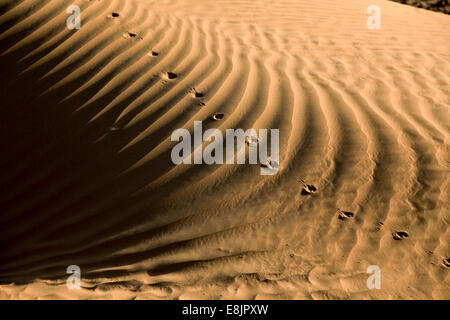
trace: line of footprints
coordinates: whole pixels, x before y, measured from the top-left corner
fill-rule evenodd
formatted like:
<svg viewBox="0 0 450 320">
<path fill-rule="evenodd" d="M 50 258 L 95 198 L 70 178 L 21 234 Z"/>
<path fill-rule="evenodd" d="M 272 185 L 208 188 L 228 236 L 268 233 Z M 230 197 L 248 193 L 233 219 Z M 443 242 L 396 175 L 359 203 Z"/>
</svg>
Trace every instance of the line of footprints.
<svg viewBox="0 0 450 320">
<path fill-rule="evenodd" d="M 176 73 L 168 71 L 163 73 L 161 76 L 167 80 L 172 80 L 177 78 L 178 77 Z M 143 40 L 143 38 L 137 34 L 132 32 L 127 31 L 123 35 L 124 38 L 128 39 L 132 39 L 137 38 Z M 199 92 L 194 88 L 192 88 L 188 90 L 188 92 L 192 97 L 197 98 L 201 98 L 204 96 L 203 93 Z M 215 113 L 211 118 L 216 121 L 220 120 L 224 118 L 224 115 L 221 113 Z M 120 17 L 120 14 L 116 12 L 113 12 L 106 17 L 109 19 L 116 19 Z M 159 56 L 159 52 L 152 50 L 146 55 L 153 57 L 155 57 Z M 203 106 L 207 105 L 202 101 L 198 101 L 198 105 Z"/>
<path fill-rule="evenodd" d="M 306 184 L 304 180 L 302 179 L 297 179 L 297 181 L 301 183 L 303 187 L 302 191 L 301 192 L 302 195 L 310 195 L 315 193 L 319 190 L 313 185 Z M 338 214 L 338 219 L 342 220 L 346 220 L 354 217 L 356 215 L 352 212 L 343 210 L 339 208 L 335 208 Z M 394 240 L 402 240 L 407 238 L 408 237 L 408 233 L 404 231 L 397 231 L 392 234 Z M 384 224 L 381 222 L 377 222 L 378 227 L 376 229 L 377 231 L 381 230 L 382 225 Z"/>
<path fill-rule="evenodd" d="M 303 179 L 296 179 L 301 183 L 303 187 L 301 193 L 303 195 L 311 195 L 317 192 L 318 190 L 314 185 L 306 184 Z M 354 217 L 356 215 L 354 213 L 349 211 L 345 211 L 339 208 L 336 208 L 337 213 L 340 220 L 346 220 Z M 409 236 L 407 232 L 403 231 L 397 231 L 392 234 L 394 240 L 401 240 L 405 239 Z M 192 88 L 187 91 L 194 98 L 201 98 L 205 95 L 194 88 Z M 127 32 L 122 35 L 128 39 L 138 38 L 139 39 L 144 39 L 136 33 Z M 224 119 L 224 113 L 216 113 L 211 116 L 212 120 L 217 121 Z M 164 72 L 164 78 L 171 80 L 177 78 L 176 74 L 172 72 Z M 120 17 L 120 14 L 116 12 L 113 12 L 106 17 L 112 19 L 116 19 Z M 246 137 L 251 138 L 246 141 L 250 144 L 258 142 L 258 138 L 254 137 Z M 157 57 L 159 53 L 153 50 L 148 53 L 149 56 Z M 449 259 L 445 259 L 443 265 L 450 268 L 450 263 Z M 380 230 L 383 223 L 378 221 L 376 230 Z M 205 106 L 204 102 L 200 100 L 199 105 L 201 106 Z M 271 163 L 269 162 L 263 166 L 270 167 Z"/>
</svg>

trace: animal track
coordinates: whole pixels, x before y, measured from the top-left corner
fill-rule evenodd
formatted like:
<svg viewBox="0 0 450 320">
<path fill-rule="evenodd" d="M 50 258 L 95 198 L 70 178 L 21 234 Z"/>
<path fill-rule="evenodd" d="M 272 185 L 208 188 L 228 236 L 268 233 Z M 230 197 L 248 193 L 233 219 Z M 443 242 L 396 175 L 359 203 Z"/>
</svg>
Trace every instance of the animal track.
<svg viewBox="0 0 450 320">
<path fill-rule="evenodd" d="M 348 219 L 354 217 L 354 213 L 352 212 L 346 211 L 340 210 L 342 209 L 337 208 L 337 210 L 339 213 L 338 219 L 342 220 Z"/>
<path fill-rule="evenodd" d="M 113 12 L 106 17 L 112 19 L 115 18 L 116 18 L 120 16 L 119 13 Z"/>
<path fill-rule="evenodd" d="M 382 226 L 384 225 L 383 222 L 379 221 L 378 223 L 377 221 L 377 225 L 376 230 L 379 231 L 380 231 Z"/>
<path fill-rule="evenodd" d="M 446 258 L 448 259 L 444 259 L 442 262 L 442 265 L 447 268 L 450 268 L 450 258 Z"/>
<path fill-rule="evenodd" d="M 305 183 L 303 179 L 297 179 L 297 181 L 301 182 L 303 185 L 303 189 L 301 193 L 303 195 L 307 195 L 312 194 L 316 192 L 317 192 L 317 188 L 313 185 L 309 185 Z"/>
<path fill-rule="evenodd" d="M 165 75 L 165 77 L 171 80 L 177 78 L 177 75 L 175 73 L 171 72 L 166 72 Z"/>
<path fill-rule="evenodd" d="M 222 113 L 217 113 L 213 115 L 212 118 L 213 120 L 218 121 L 223 119 L 224 118 L 224 114 Z"/>
<path fill-rule="evenodd" d="M 266 162 L 261 164 L 262 169 L 263 168 L 270 169 L 275 169 L 275 170 L 277 169 L 279 165 L 278 162 L 271 160 L 267 160 Z"/>
<path fill-rule="evenodd" d="M 408 237 L 409 236 L 407 232 L 401 231 L 397 231 L 399 232 L 395 232 L 391 235 L 393 235 L 393 239 L 396 240 L 402 240 Z"/>
<path fill-rule="evenodd" d="M 203 93 L 198 92 L 195 88 L 191 88 L 189 91 L 194 98 L 200 98 L 204 96 Z"/>
<path fill-rule="evenodd" d="M 247 136 L 246 139 L 246 143 L 250 146 L 254 146 L 258 144 L 259 143 L 259 139 L 257 137 L 253 136 Z"/>
<path fill-rule="evenodd" d="M 132 39 L 137 37 L 141 39 L 143 38 L 137 35 L 137 34 L 129 32 L 127 32 L 122 35 L 127 39 Z"/>
</svg>

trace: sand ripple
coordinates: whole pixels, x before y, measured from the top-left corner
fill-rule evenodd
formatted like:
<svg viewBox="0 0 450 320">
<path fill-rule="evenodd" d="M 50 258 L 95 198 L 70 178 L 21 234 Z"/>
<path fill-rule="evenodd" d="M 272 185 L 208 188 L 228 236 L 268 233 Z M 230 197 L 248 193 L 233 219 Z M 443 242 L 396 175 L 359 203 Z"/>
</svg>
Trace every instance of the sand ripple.
<svg viewBox="0 0 450 320">
<path fill-rule="evenodd" d="M 297 1 L 77 0 L 5 0 L 0 2 L 1 119 L 0 124 L 1 165 L 0 266 L 0 298 L 216 298 L 314 299 L 337 298 L 450 298 L 448 266 L 444 263 L 449 259 L 449 179 L 450 33 L 450 16 L 383 1 Z M 280 128 L 280 169 L 275 176 L 259 176 L 259 165 L 172 165 L 170 134 L 179 127 L 192 131 L 194 120 L 203 120 L 204 128 Z M 67 265 L 80 265 L 85 289 L 68 291 L 65 284 Z M 383 8 L 382 30 L 366 29 L 366 7 L 374 2 Z M 66 29 L 67 7 L 73 3 L 82 8 L 82 29 Z M 382 290 L 367 290 L 367 266 L 379 265 L 382 271 Z M 305 193 L 299 179 L 318 190 Z M 220 121 L 210 121 L 214 114 L 224 114 Z M 408 236 L 394 241 L 404 231 Z"/>
</svg>

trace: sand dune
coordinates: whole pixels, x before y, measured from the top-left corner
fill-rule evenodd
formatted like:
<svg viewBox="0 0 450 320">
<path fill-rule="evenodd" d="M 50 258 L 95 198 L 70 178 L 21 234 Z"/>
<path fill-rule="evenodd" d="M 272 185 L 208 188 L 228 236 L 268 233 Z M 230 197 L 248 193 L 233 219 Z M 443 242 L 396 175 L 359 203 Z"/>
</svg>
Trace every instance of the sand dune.
<svg viewBox="0 0 450 320">
<path fill-rule="evenodd" d="M 0 0 L 1 119 L 0 124 L 1 163 L 0 268 L 0 299 L 9 299 L 361 299 L 450 299 L 449 259 L 449 217 L 450 33 L 450 16 L 382 0 L 309 1 L 229 0 L 216 1 L 186 0 Z M 204 128 L 280 129 L 280 168 L 276 175 L 262 176 L 258 165 L 175 165 L 170 161 L 172 132 L 179 127 L 192 131 L 194 120 L 202 120 Z M 69 290 L 66 285 L 68 265 L 80 265 L 82 275 L 81 290 Z M 81 7 L 81 29 L 72 31 L 66 27 L 67 7 L 74 4 Z M 366 7 L 377 4 L 381 9 L 381 30 L 368 30 Z M 370 264 L 381 268 L 381 290 L 369 290 L 366 284 Z M 318 189 L 313 193 L 303 192 L 299 178 Z M 222 113 L 223 119 L 211 121 L 212 115 Z"/>
</svg>

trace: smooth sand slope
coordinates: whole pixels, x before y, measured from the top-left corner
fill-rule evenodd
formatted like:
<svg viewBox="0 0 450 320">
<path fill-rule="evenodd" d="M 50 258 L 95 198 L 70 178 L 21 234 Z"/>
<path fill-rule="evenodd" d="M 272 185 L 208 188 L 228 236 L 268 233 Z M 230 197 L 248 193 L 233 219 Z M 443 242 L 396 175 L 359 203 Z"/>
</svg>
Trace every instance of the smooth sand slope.
<svg viewBox="0 0 450 320">
<path fill-rule="evenodd" d="M 293 1 L 239 0 L 205 1 L 197 0 L 0 0 L 0 143 L 1 147 L 0 230 L 0 299 L 76 299 L 80 298 L 151 299 L 450 299 L 449 196 L 450 16 L 382 0 L 301 0 Z M 177 128 L 193 129 L 193 120 L 204 120 L 203 128 L 280 128 L 280 170 L 274 176 L 261 176 L 259 165 L 172 165 L 170 134 Z M 82 275 L 81 290 L 69 290 L 66 286 L 66 267 L 79 264 Z M 73 3 L 82 7 L 80 31 L 66 28 L 67 7 Z M 368 5 L 381 7 L 381 31 L 366 28 Z M 381 290 L 369 290 L 366 284 L 370 264 L 381 268 Z M 313 194 L 303 194 L 299 177 L 319 190 Z M 225 117 L 216 123 L 209 118 L 217 112 Z"/>
</svg>

